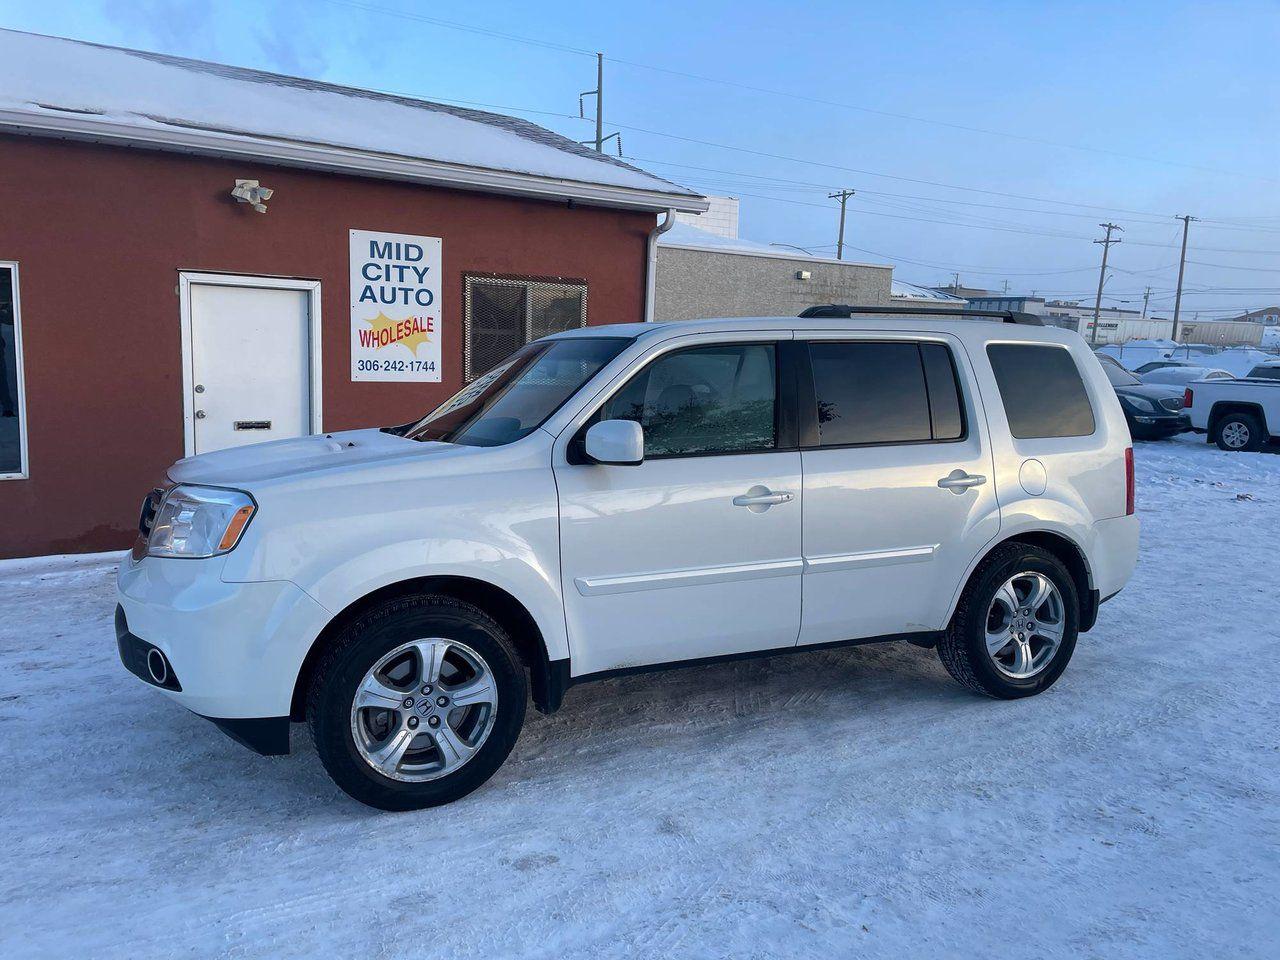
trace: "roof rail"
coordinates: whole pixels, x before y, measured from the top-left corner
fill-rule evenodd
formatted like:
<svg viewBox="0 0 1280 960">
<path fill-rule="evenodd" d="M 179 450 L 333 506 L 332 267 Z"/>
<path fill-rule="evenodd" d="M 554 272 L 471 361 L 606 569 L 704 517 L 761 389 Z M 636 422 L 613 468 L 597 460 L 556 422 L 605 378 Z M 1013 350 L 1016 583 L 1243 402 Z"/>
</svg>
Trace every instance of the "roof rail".
<svg viewBox="0 0 1280 960">
<path fill-rule="evenodd" d="M 1044 326 L 1043 321 L 1034 314 L 1012 311 L 996 311 L 959 308 L 890 305 L 892 306 L 873 306 L 830 304 L 810 307 L 798 314 L 799 318 L 845 318 L 860 314 L 881 315 L 921 315 L 999 319 L 1006 323 L 1039 326 Z"/>
</svg>

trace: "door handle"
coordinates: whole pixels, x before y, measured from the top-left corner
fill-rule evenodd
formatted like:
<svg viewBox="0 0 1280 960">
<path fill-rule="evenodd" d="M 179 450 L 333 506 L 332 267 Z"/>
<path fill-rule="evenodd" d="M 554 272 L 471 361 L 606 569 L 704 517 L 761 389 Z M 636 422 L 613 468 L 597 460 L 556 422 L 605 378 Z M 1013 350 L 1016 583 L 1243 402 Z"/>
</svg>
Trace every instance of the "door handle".
<svg viewBox="0 0 1280 960">
<path fill-rule="evenodd" d="M 984 475 L 969 474 L 962 470 L 957 469 L 947 476 L 937 481 L 937 486 L 944 489 L 961 490 L 985 484 L 987 479 Z"/>
<path fill-rule="evenodd" d="M 733 497 L 733 505 L 746 507 L 775 505 L 792 501 L 795 497 L 792 492 L 778 492 L 750 493 Z"/>
</svg>

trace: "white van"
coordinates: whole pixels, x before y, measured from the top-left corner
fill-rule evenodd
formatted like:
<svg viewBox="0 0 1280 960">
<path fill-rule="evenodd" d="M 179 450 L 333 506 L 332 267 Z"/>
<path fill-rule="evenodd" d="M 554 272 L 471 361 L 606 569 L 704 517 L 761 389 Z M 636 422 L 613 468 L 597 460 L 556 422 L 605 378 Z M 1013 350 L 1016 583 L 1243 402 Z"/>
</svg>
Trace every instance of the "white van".
<svg viewBox="0 0 1280 960">
<path fill-rule="evenodd" d="M 902 310 L 829 307 L 798 318 L 732 319 L 591 327 L 534 341 L 415 423 L 239 447 L 179 461 L 145 502 L 137 545 L 119 570 L 116 628 L 121 659 L 133 673 L 260 753 L 288 752 L 291 722 L 308 722 L 326 770 L 350 796 L 388 810 L 448 803 L 478 787 L 503 763 L 519 735 L 529 697 L 541 712 L 555 711 L 570 685 L 626 672 L 847 644 L 902 640 L 937 649 L 948 671 L 968 689 L 1002 699 L 1035 695 L 1057 681 L 1102 602 L 1128 581 L 1138 555 L 1131 446 L 1124 416 L 1103 371 L 1080 336 L 1012 315 L 901 316 Z"/>
</svg>

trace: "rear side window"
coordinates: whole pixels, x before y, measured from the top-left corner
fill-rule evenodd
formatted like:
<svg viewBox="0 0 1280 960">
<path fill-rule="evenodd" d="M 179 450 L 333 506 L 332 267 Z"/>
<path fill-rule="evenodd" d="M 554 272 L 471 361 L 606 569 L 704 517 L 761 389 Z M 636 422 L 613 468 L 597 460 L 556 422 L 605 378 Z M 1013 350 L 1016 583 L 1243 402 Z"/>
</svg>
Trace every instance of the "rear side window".
<svg viewBox="0 0 1280 960">
<path fill-rule="evenodd" d="M 964 427 L 958 382 L 950 350 L 941 343 L 921 343 L 920 350 L 926 377 L 931 420 L 934 440 L 956 440 L 964 436 Z"/>
<path fill-rule="evenodd" d="M 987 350 L 1013 436 L 1020 439 L 1088 436 L 1095 431 L 1095 419 L 1078 369 L 1069 351 L 1063 347 L 1033 344 L 991 344 Z"/>
<path fill-rule="evenodd" d="M 809 344 L 817 406 L 820 446 L 908 443 L 958 439 L 964 435 L 964 423 L 956 377 L 949 350 L 941 344 L 919 344 L 912 342 L 834 342 L 816 341 Z"/>
</svg>

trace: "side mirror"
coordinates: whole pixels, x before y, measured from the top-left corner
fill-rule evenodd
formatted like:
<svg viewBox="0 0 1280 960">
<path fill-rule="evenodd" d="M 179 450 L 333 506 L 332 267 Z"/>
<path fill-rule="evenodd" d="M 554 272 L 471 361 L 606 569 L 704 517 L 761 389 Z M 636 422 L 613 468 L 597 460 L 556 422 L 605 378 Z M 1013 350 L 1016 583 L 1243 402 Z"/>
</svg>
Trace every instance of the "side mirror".
<svg viewBox="0 0 1280 960">
<path fill-rule="evenodd" d="M 636 421 L 615 419 L 601 421 L 590 427 L 585 436 L 584 449 L 588 457 L 597 463 L 619 465 L 639 465 L 644 460 L 644 443 L 643 428 Z"/>
</svg>

